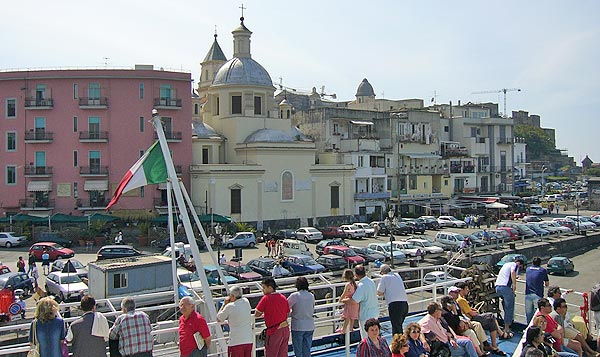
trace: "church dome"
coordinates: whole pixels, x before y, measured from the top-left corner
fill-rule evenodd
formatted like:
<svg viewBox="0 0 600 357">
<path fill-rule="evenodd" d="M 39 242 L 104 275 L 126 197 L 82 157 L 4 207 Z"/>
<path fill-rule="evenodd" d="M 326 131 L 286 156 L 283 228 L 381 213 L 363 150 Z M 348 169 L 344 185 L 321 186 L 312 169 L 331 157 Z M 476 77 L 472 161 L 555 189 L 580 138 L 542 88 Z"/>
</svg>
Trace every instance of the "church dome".
<svg viewBox="0 0 600 357">
<path fill-rule="evenodd" d="M 356 96 L 361 96 L 374 97 L 375 95 L 372 85 L 370 84 L 366 78 L 365 77 L 359 85 L 356 94 Z"/>
<path fill-rule="evenodd" d="M 285 142 L 294 142 L 294 138 L 290 135 L 280 130 L 272 129 L 261 129 L 254 132 L 247 137 L 243 142 L 247 144 L 249 143 L 266 142 L 276 143 Z"/>
<path fill-rule="evenodd" d="M 273 85 L 271 78 L 267 71 L 256 61 L 249 57 L 234 57 L 222 65 L 217 72 L 213 81 L 213 85 L 255 85 L 272 87 Z"/>
<path fill-rule="evenodd" d="M 194 136 L 198 138 L 211 138 L 220 137 L 220 135 L 210 126 L 209 125 L 199 121 L 193 121 L 192 126 L 192 136 Z"/>
</svg>

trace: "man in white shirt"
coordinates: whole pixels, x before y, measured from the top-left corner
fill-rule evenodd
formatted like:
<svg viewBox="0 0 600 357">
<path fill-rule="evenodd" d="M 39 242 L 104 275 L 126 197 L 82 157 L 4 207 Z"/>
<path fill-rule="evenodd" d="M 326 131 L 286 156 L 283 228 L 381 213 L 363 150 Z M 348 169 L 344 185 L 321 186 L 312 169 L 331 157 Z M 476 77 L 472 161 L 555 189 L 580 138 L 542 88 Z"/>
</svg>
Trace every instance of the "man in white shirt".
<svg viewBox="0 0 600 357">
<path fill-rule="evenodd" d="M 516 277 L 520 269 L 524 269 L 524 261 L 519 258 L 512 262 L 508 262 L 503 265 L 498 274 L 495 284 L 496 293 L 502 298 L 502 303 L 504 314 L 505 332 L 510 333 L 510 327 L 514 319 L 515 294 L 516 288 Z"/>
<path fill-rule="evenodd" d="M 230 294 L 224 301 L 224 303 L 217 315 L 217 322 L 227 322 L 230 328 L 228 347 L 228 356 L 250 357 L 252 350 L 252 343 L 253 339 L 252 330 L 252 325 L 253 319 L 251 313 L 251 307 L 247 298 L 242 297 L 242 289 L 238 286 L 233 286 L 230 290 Z"/>
<path fill-rule="evenodd" d="M 389 265 L 383 264 L 380 268 L 380 273 L 382 276 L 377 289 L 378 296 L 385 296 L 386 303 L 388 304 L 388 310 L 390 319 L 392 326 L 392 334 L 403 334 L 403 323 L 408 313 L 408 308 L 407 295 L 402 277 L 397 273 L 393 273 Z"/>
</svg>

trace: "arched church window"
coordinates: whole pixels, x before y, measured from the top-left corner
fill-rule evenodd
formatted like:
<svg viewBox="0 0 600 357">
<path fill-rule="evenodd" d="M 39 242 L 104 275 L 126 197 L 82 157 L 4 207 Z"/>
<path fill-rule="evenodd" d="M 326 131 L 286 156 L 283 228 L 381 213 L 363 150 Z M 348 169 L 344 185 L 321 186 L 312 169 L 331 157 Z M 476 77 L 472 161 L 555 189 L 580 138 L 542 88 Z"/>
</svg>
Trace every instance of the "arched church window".
<svg viewBox="0 0 600 357">
<path fill-rule="evenodd" d="M 294 190 L 293 183 L 293 174 L 289 171 L 284 171 L 282 174 L 281 178 L 282 196 L 282 200 L 287 201 L 293 200 L 293 194 Z"/>
</svg>

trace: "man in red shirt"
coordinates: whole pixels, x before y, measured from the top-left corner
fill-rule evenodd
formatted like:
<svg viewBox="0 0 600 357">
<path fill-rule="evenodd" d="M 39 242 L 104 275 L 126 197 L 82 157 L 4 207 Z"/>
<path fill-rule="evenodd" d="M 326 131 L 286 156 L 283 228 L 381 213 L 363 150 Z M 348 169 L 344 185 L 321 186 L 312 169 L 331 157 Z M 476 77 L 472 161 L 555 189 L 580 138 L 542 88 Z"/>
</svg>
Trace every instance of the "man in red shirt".
<svg viewBox="0 0 600 357">
<path fill-rule="evenodd" d="M 206 321 L 202 315 L 195 311 L 195 305 L 194 300 L 190 297 L 183 297 L 179 303 L 179 308 L 182 314 L 179 320 L 179 328 L 180 344 L 179 342 L 180 353 L 182 357 L 206 357 L 208 349 L 211 343 L 211 335 Z M 204 346 L 199 349 L 193 334 L 199 333 L 204 342 Z"/>
<path fill-rule="evenodd" d="M 265 323 L 267 329 L 265 343 L 265 357 L 288 357 L 288 345 L 290 333 L 287 320 L 290 310 L 288 302 L 285 296 L 276 292 L 277 285 L 273 278 L 265 278 L 261 283 L 264 296 L 261 299 L 256 307 L 255 316 L 257 318 L 264 317 Z"/>
</svg>

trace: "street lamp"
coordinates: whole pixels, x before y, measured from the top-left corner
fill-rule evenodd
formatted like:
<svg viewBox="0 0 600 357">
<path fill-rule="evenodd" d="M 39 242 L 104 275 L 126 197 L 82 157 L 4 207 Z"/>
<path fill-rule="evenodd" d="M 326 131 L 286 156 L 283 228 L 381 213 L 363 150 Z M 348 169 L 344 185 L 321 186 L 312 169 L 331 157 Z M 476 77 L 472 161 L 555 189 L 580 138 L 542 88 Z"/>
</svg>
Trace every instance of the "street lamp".
<svg viewBox="0 0 600 357">
<path fill-rule="evenodd" d="M 542 170 L 541 174 L 542 184 L 541 191 L 542 199 L 544 198 L 545 192 L 545 180 L 544 173 L 546 172 L 547 168 L 548 167 L 542 166 Z"/>
<path fill-rule="evenodd" d="M 221 240 L 221 236 L 222 228 L 218 223 L 214 228 L 214 229 L 216 236 L 216 241 L 218 257 L 217 258 L 219 262 L 220 260 L 220 254 Z"/>
<path fill-rule="evenodd" d="M 393 243 L 395 240 L 395 239 L 392 233 L 392 226 L 390 226 L 390 238 L 389 236 L 390 244 L 390 264 L 393 269 L 394 267 L 394 258 Z M 390 221 L 394 221 L 394 212 L 392 208 L 390 208 L 390 210 L 388 212 L 388 216 L 390 220 Z"/>
<path fill-rule="evenodd" d="M 575 201 L 576 210 L 577 220 L 577 234 L 580 234 L 580 221 L 579 212 L 580 202 L 579 198 L 576 198 Z"/>
</svg>

